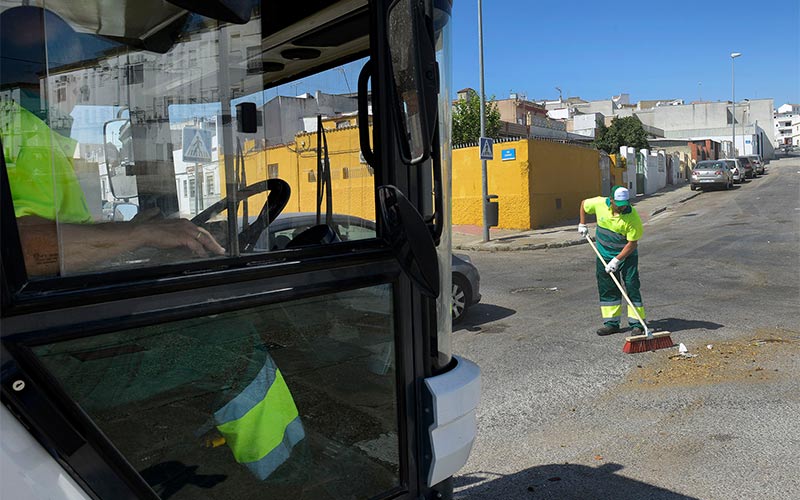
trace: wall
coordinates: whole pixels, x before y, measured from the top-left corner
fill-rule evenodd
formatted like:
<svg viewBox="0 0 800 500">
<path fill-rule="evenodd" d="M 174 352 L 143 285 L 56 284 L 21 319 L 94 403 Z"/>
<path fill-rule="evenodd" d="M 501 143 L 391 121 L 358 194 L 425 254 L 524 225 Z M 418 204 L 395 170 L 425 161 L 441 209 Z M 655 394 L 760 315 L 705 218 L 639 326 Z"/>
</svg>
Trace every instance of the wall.
<svg viewBox="0 0 800 500">
<path fill-rule="evenodd" d="M 663 151 L 655 152 L 651 152 L 645 148 L 640 151 L 640 170 L 644 175 L 644 189 L 643 194 L 648 195 L 652 194 L 665 187 L 667 182 L 666 169 L 666 156 Z"/>
<path fill-rule="evenodd" d="M 611 169 L 612 159 L 603 151 L 598 151 L 599 155 L 599 166 L 601 174 L 601 196 L 610 196 L 610 189 L 612 185 L 611 180 Z"/>
<path fill-rule="evenodd" d="M 617 185 L 622 186 L 626 186 L 627 174 L 627 162 L 626 157 L 619 154 L 616 154 L 609 157 L 611 161 L 610 170 L 610 183 L 612 187 Z"/>
<path fill-rule="evenodd" d="M 597 150 L 585 147 L 539 140 L 530 140 L 531 168 L 530 172 L 531 226 L 537 228 L 551 225 L 564 220 L 578 217 L 580 202 L 585 198 L 601 195 L 601 176 L 599 166 L 599 154 Z"/>
<path fill-rule="evenodd" d="M 620 153 L 625 159 L 627 174 L 623 179 L 626 183 L 626 187 L 633 193 L 636 194 L 636 183 L 637 161 L 637 157 L 635 149 L 632 147 L 620 146 Z"/>
<path fill-rule="evenodd" d="M 682 145 L 666 146 L 659 148 L 669 155 L 673 155 L 673 165 L 674 183 L 681 182 L 679 181 L 688 179 L 689 173 L 695 163 L 692 159 L 692 149 L 688 142 Z"/>
<path fill-rule="evenodd" d="M 598 124 L 603 121 L 603 115 L 596 113 L 590 113 L 592 114 L 576 115 L 572 118 L 572 131 L 577 134 L 594 138 Z"/>
<path fill-rule="evenodd" d="M 529 164 L 528 159 L 529 141 L 525 139 L 494 144 L 494 160 L 487 161 L 487 178 L 488 192 L 499 196 L 499 228 L 507 228 L 522 229 L 531 227 L 529 184 Z M 481 193 L 481 164 L 478 147 L 453 149 L 452 168 L 452 223 L 458 225 L 483 225 Z M 502 150 L 515 149 L 516 160 L 501 161 Z"/>
<path fill-rule="evenodd" d="M 488 192 L 499 196 L 499 229 L 528 229 L 551 225 L 563 220 L 577 217 L 580 200 L 601 194 L 601 180 L 598 151 L 590 148 L 536 139 L 528 139 L 494 144 L 494 160 L 487 162 Z M 477 147 L 468 147 L 453 150 L 452 203 L 452 222 L 457 225 L 482 225 L 481 180 L 481 164 Z M 513 160 L 501 161 L 501 152 L 505 149 L 514 149 L 517 157 Z"/>
<path fill-rule="evenodd" d="M 290 200 L 283 212 L 316 212 L 316 181 L 317 159 L 316 151 L 317 137 L 316 132 L 296 134 L 294 143 L 272 147 L 245 156 L 247 185 L 269 178 L 269 166 L 277 165 L 277 176 L 288 183 L 292 190 Z M 334 213 L 352 215 L 375 221 L 376 214 L 374 200 L 374 176 L 366 163 L 361 163 L 358 130 L 356 126 L 338 129 L 328 129 L 333 122 L 325 122 L 330 161 L 333 209 Z M 249 215 L 257 215 L 266 200 L 266 194 L 258 194 L 249 199 Z M 225 188 L 224 170 L 220 170 L 221 189 Z M 248 150 L 252 143 L 245 143 L 244 151 Z M 326 203 L 323 199 L 323 212 Z"/>
</svg>

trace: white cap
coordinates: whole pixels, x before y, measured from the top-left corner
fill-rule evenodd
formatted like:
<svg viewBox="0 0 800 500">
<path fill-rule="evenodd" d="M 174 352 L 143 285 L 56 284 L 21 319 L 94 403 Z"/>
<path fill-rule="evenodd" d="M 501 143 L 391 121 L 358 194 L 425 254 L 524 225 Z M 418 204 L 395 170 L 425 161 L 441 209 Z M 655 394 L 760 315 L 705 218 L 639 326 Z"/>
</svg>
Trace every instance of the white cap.
<svg viewBox="0 0 800 500">
<path fill-rule="evenodd" d="M 613 192 L 613 197 L 615 202 L 628 202 L 630 194 L 628 189 L 624 187 L 619 187 Z M 620 204 L 625 205 L 628 203 L 617 203 Z"/>
</svg>

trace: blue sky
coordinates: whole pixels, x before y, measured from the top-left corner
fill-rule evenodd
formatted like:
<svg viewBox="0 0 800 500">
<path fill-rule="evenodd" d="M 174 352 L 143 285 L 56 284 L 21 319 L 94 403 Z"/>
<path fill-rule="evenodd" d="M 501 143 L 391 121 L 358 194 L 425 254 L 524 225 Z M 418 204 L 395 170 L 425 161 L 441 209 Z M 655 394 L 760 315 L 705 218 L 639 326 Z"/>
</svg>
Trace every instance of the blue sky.
<svg viewBox="0 0 800 500">
<path fill-rule="evenodd" d="M 742 57 L 736 59 L 736 99 L 774 98 L 776 106 L 788 102 L 800 103 L 800 0 L 776 0 L 761 2 L 750 0 L 677 0 L 666 2 L 619 0 L 566 1 L 540 0 L 483 0 L 483 21 L 486 95 L 507 98 L 510 91 L 526 94 L 529 99 L 557 98 L 556 86 L 561 87 L 564 96 L 579 96 L 587 100 L 604 99 L 619 93 L 630 93 L 632 103 L 642 99 L 728 100 L 731 96 L 731 52 L 742 52 Z M 477 0 L 455 0 L 453 10 L 453 90 L 469 87 L 479 90 Z"/>
</svg>

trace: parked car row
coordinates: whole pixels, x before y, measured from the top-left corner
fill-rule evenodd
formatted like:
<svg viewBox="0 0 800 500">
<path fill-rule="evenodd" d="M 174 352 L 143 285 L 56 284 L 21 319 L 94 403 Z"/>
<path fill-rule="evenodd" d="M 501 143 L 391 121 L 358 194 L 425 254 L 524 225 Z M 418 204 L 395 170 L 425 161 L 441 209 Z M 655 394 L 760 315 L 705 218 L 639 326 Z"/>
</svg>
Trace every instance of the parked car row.
<svg viewBox="0 0 800 500">
<path fill-rule="evenodd" d="M 760 155 L 749 155 L 731 159 L 707 160 L 698 162 L 691 172 L 691 190 L 714 188 L 729 189 L 736 183 L 743 183 L 748 179 L 753 179 L 765 173 L 766 167 Z"/>
</svg>

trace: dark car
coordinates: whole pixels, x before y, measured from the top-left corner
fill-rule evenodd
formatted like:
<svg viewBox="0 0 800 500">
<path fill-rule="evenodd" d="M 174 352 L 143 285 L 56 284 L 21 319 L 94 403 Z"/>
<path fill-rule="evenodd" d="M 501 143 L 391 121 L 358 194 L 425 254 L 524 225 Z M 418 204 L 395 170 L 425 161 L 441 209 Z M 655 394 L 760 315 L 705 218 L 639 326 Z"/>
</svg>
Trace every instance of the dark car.
<svg viewBox="0 0 800 500">
<path fill-rule="evenodd" d="M 760 155 L 756 154 L 752 155 L 748 155 L 751 161 L 754 165 L 754 170 L 757 175 L 763 175 L 765 172 L 765 163 Z"/>
<path fill-rule="evenodd" d="M 480 276 L 478 270 L 471 262 L 469 256 L 461 254 L 452 254 L 451 262 L 452 282 L 451 292 L 452 298 L 452 318 L 454 323 L 460 321 L 464 316 L 468 308 L 479 302 L 481 298 L 480 291 Z M 287 247 L 294 238 L 304 231 L 316 225 L 316 213 L 281 213 L 269 227 L 269 237 L 262 236 L 255 248 L 275 250 L 281 250 Z M 340 214 L 334 214 L 332 220 L 335 231 L 342 241 L 350 241 L 362 239 L 374 238 L 376 233 L 375 222 L 355 216 Z"/>
<path fill-rule="evenodd" d="M 742 156 L 737 158 L 742 166 L 743 166 L 745 170 L 746 178 L 757 178 L 757 173 L 755 167 L 749 157 L 745 156 Z"/>
</svg>

